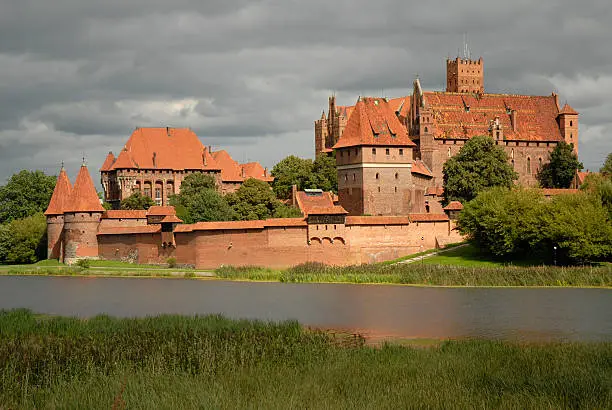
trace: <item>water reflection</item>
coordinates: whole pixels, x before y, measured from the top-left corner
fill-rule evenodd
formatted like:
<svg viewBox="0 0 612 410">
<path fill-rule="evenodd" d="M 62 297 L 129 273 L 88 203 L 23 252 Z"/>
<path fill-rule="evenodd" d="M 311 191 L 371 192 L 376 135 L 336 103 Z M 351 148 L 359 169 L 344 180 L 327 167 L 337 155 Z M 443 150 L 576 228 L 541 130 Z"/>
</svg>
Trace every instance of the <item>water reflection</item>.
<svg viewBox="0 0 612 410">
<path fill-rule="evenodd" d="M 219 313 L 234 318 L 277 320 L 295 319 L 306 325 L 329 328 L 353 329 L 377 335 L 430 338 L 459 338 L 472 337 L 536 341 L 553 340 L 612 340 L 612 289 L 538 289 L 418 288 L 398 286 L 375 286 L 332 284 L 294 284 L 152 279 L 55 277 L 26 277 L 0 276 L 0 309 L 24 307 L 43 313 L 88 317 L 102 313 L 118 316 L 143 316 L 165 313 L 188 314 L 204 314 Z"/>
</svg>

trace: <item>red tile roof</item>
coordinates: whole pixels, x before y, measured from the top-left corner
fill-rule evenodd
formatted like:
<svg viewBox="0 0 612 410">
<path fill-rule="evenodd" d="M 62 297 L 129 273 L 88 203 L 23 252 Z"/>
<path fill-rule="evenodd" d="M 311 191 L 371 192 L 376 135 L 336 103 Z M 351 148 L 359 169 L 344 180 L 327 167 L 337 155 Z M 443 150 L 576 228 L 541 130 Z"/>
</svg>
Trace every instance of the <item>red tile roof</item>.
<svg viewBox="0 0 612 410">
<path fill-rule="evenodd" d="M 102 218 L 107 219 L 145 219 L 147 215 L 147 210 L 108 210 L 102 214 Z"/>
<path fill-rule="evenodd" d="M 351 115 L 353 112 L 355 107 L 353 106 L 336 106 L 336 112 L 339 116 L 344 117 L 348 119 Z"/>
<path fill-rule="evenodd" d="M 405 225 L 410 223 L 409 217 L 405 216 L 346 216 L 346 225 Z"/>
<path fill-rule="evenodd" d="M 415 173 L 423 175 L 430 177 L 434 177 L 432 173 L 424 163 L 420 160 L 414 160 L 412 165 L 411 172 L 411 173 Z"/>
<path fill-rule="evenodd" d="M 274 179 L 268 172 L 260 163 L 256 162 L 246 163 L 241 165 L 245 178 L 253 178 L 264 181 L 273 183 Z"/>
<path fill-rule="evenodd" d="M 463 209 L 463 206 L 461 202 L 457 201 L 451 201 L 447 206 L 443 208 L 446 212 L 446 210 L 451 211 L 459 211 Z"/>
<path fill-rule="evenodd" d="M 300 226 L 307 226 L 307 221 L 303 218 L 272 218 L 264 221 L 265 226 L 270 227 L 279 227 Z"/>
<path fill-rule="evenodd" d="M 410 214 L 409 216 L 411 221 L 414 222 L 442 222 L 449 221 L 449 219 L 448 215 L 444 214 L 434 214 L 422 213 L 420 214 Z"/>
<path fill-rule="evenodd" d="M 101 171 L 110 171 L 115 161 L 115 158 L 113 153 L 111 152 L 109 152 L 100 170 Z"/>
<path fill-rule="evenodd" d="M 109 235 L 128 234 L 151 233 L 158 233 L 162 230 L 160 225 L 146 225 L 144 226 L 116 227 L 100 227 L 97 234 L 100 235 Z"/>
<path fill-rule="evenodd" d="M 221 170 L 212 156 L 204 146 L 193 131 L 187 128 L 139 128 L 134 131 L 110 169 L 158 169 L 181 170 Z"/>
<path fill-rule="evenodd" d="M 176 211 L 174 207 L 172 206 L 151 206 L 147 211 L 147 216 L 169 216 L 176 215 Z"/>
<path fill-rule="evenodd" d="M 429 195 L 441 197 L 444 195 L 444 191 L 443 187 L 439 186 L 435 186 L 437 187 L 428 187 L 426 190 L 425 195 Z"/>
<path fill-rule="evenodd" d="M 224 150 L 212 152 L 213 159 L 214 158 L 221 170 L 221 177 L 222 181 L 227 182 L 242 182 L 244 179 L 242 175 L 242 171 L 239 164 L 230 156 L 228 152 Z"/>
<path fill-rule="evenodd" d="M 326 214 L 335 215 L 348 213 L 344 208 L 338 205 L 334 205 L 332 193 L 328 192 L 312 193 L 308 193 L 304 191 L 299 191 L 296 196 L 297 204 L 303 215 L 306 217 L 310 214 L 322 215 Z"/>
<path fill-rule="evenodd" d="M 181 225 L 176 228 L 174 232 L 189 232 L 203 230 L 228 230 L 251 229 L 263 229 L 265 226 L 265 221 L 257 220 L 252 221 L 232 221 L 210 222 L 200 222 L 193 224 L 185 225 Z"/>
<path fill-rule="evenodd" d="M 415 144 L 409 139 L 407 129 L 400 121 L 385 98 L 378 98 L 364 97 L 359 99 L 342 135 L 336 144 L 333 148 L 338 148 L 361 145 L 372 146 L 376 145 L 389 146 L 414 146 Z"/>
<path fill-rule="evenodd" d="M 476 94 L 441 92 L 424 92 L 423 97 L 423 104 L 432 110 L 435 123 L 434 137 L 442 138 L 467 139 L 477 135 L 489 135 L 490 123 L 498 117 L 503 128 L 504 139 L 508 140 L 531 141 L 561 141 L 562 137 L 556 119 L 559 113 L 556 95 L 546 96 L 537 96 L 494 94 Z M 516 111 L 516 131 L 514 131 L 512 121 L 512 111 Z"/>
<path fill-rule="evenodd" d="M 560 114 L 578 115 L 579 113 L 573 109 L 570 105 L 566 103 L 563 107 L 559 113 Z"/>
<path fill-rule="evenodd" d="M 58 176 L 56 184 L 48 207 L 44 214 L 47 215 L 62 215 L 68 206 L 72 188 L 67 175 L 63 167 L 62 167 Z"/>
<path fill-rule="evenodd" d="M 63 212 L 102 212 L 104 211 L 88 170 L 86 166 L 82 165 L 80 169 L 70 196 L 69 202 Z"/>
<path fill-rule="evenodd" d="M 405 121 L 409 114 L 411 105 L 411 99 L 409 95 L 404 97 L 396 98 L 389 100 L 389 104 L 391 108 L 396 114 L 399 118 Z"/>
<path fill-rule="evenodd" d="M 545 188 L 541 190 L 544 196 L 553 196 L 567 194 L 574 194 L 580 192 L 578 189 L 561 189 L 549 188 Z"/>
<path fill-rule="evenodd" d="M 183 223 L 183 220 L 182 220 L 175 215 L 167 215 L 159 222 L 164 223 Z"/>
</svg>

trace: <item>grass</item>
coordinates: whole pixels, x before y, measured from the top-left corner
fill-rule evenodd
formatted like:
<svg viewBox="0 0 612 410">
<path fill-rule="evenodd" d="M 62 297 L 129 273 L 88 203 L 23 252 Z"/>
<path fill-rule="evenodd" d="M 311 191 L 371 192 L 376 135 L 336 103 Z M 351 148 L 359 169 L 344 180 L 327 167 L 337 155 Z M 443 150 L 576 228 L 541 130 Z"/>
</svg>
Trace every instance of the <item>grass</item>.
<svg viewBox="0 0 612 410">
<path fill-rule="evenodd" d="M 422 261 L 416 262 L 431 265 L 448 265 L 474 267 L 501 267 L 510 265 L 513 266 L 539 266 L 543 265 L 542 261 L 528 258 L 508 260 L 504 261 L 496 260 L 483 252 L 473 244 L 468 244 L 459 248 L 454 248 L 437 255 L 427 258 Z"/>
<path fill-rule="evenodd" d="M 256 267 L 223 267 L 215 271 L 217 277 L 231 279 L 262 280 L 298 283 L 312 282 L 317 283 L 381 283 L 438 286 L 539 286 L 612 287 L 612 266 L 591 267 L 561 267 L 539 266 L 524 267 L 518 266 L 480 266 L 476 267 L 435 265 L 415 263 L 411 264 L 381 265 L 383 264 L 337 267 L 314 263 L 308 263 L 279 271 Z"/>
<path fill-rule="evenodd" d="M 54 317 L 39 318 L 27 310 L 0 312 L 0 408 L 136 408 L 407 408 L 416 406 L 426 408 L 489 408 L 610 408 L 612 404 L 612 343 L 526 345 L 489 341 L 445 341 L 430 347 L 417 348 L 386 344 L 379 348 L 368 347 L 358 337 L 345 344 L 324 332 L 305 330 L 295 322 L 271 323 L 228 320 L 218 316 L 198 317 L 164 316 L 140 319 L 117 319 L 102 315 L 88 320 Z"/>
</svg>

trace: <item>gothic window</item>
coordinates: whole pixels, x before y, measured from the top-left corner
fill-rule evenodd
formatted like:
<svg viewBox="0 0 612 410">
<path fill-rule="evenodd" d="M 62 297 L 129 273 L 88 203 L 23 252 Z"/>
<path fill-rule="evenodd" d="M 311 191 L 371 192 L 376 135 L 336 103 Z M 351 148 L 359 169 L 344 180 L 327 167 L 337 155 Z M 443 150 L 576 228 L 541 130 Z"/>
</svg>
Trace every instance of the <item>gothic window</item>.
<svg viewBox="0 0 612 410">
<path fill-rule="evenodd" d="M 450 159 L 451 156 L 451 147 L 448 147 L 448 153 L 447 154 Z"/>
<path fill-rule="evenodd" d="M 155 201 L 158 206 L 160 206 L 162 202 L 162 189 L 160 188 L 155 188 Z"/>
<path fill-rule="evenodd" d="M 357 180 L 356 179 L 356 175 L 357 174 L 353 173 L 353 181 Z"/>
<path fill-rule="evenodd" d="M 378 190 L 378 192 L 381 192 L 381 188 L 379 185 Z"/>
<path fill-rule="evenodd" d="M 376 155 L 376 148 L 372 148 L 372 155 Z"/>
<path fill-rule="evenodd" d="M 379 177 L 379 173 L 376 173 L 375 177 L 378 181 Z"/>
<path fill-rule="evenodd" d="M 425 133 L 429 132 L 428 131 L 428 127 L 425 127 Z"/>
<path fill-rule="evenodd" d="M 397 173 L 395 173 L 395 179 L 399 179 L 399 174 Z"/>
<path fill-rule="evenodd" d="M 511 152 L 511 158 L 514 159 L 514 149 L 512 149 Z"/>
<path fill-rule="evenodd" d="M 529 157 L 527 159 L 527 173 L 530 174 L 531 172 L 531 161 Z"/>
<path fill-rule="evenodd" d="M 385 151 L 386 155 L 390 155 L 390 150 L 388 147 Z"/>
<path fill-rule="evenodd" d="M 348 181 L 348 175 L 345 174 L 344 176 L 344 180 L 347 181 Z"/>
<path fill-rule="evenodd" d="M 573 135 L 574 134 L 570 133 L 570 140 L 573 140 Z"/>
<path fill-rule="evenodd" d="M 573 126 L 573 121 L 570 120 L 570 127 Z"/>
<path fill-rule="evenodd" d="M 397 194 L 397 187 L 394 188 L 394 189 Z"/>
<path fill-rule="evenodd" d="M 399 149 L 399 155 L 403 155 L 403 149 Z"/>
</svg>

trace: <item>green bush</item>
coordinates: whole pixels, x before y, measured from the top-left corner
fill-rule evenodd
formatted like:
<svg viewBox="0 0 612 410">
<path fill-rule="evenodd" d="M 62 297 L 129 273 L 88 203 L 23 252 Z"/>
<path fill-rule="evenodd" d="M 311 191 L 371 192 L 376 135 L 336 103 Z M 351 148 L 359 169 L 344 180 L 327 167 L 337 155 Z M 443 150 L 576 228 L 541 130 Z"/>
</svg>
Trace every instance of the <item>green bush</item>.
<svg viewBox="0 0 612 410">
<path fill-rule="evenodd" d="M 0 262 L 12 264 L 30 264 L 46 258 L 47 249 L 46 226 L 46 217 L 41 213 L 36 214 L 22 219 L 11 220 L 11 222 L 0 226 Z"/>
<path fill-rule="evenodd" d="M 90 268 L 91 264 L 89 260 L 87 259 L 79 259 L 78 261 L 77 259 L 76 265 L 84 269 L 86 269 Z"/>
<path fill-rule="evenodd" d="M 169 268 L 174 268 L 178 265 L 177 264 L 176 258 L 172 257 L 169 257 L 166 261 L 168 265 Z"/>
</svg>

